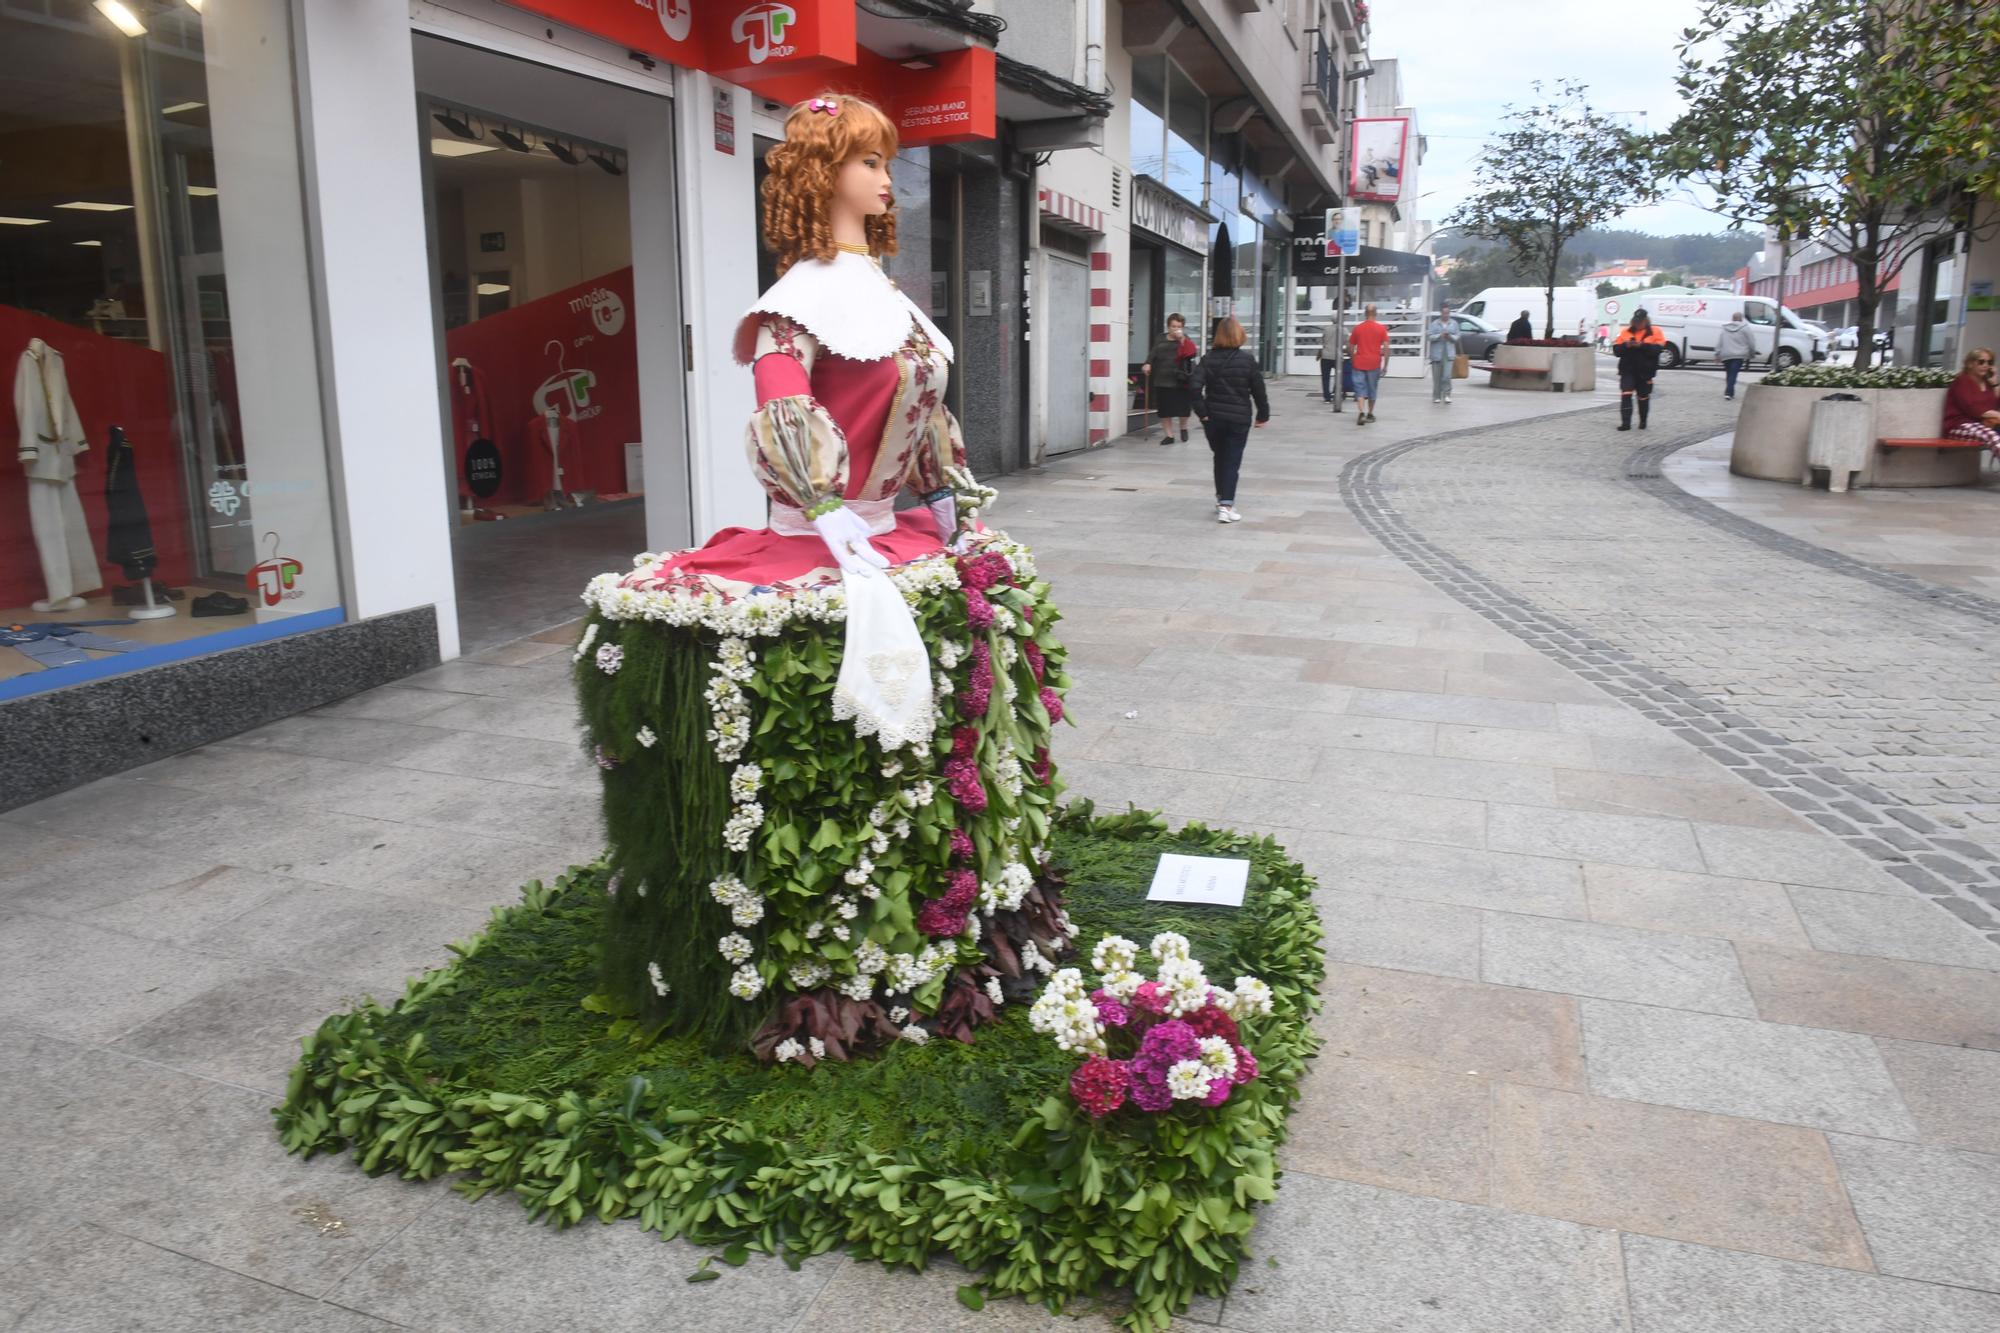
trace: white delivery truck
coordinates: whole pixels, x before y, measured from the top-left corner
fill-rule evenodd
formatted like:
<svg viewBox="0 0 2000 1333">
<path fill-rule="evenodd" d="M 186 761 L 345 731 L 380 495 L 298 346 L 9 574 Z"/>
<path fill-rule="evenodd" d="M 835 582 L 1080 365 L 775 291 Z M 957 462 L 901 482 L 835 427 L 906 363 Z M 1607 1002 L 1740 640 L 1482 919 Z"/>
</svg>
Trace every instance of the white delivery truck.
<svg viewBox="0 0 2000 1333">
<path fill-rule="evenodd" d="M 1458 312 L 1475 317 L 1504 331 L 1526 309 L 1537 338 L 1543 337 L 1548 310 L 1548 289 L 1531 287 L 1485 288 L 1458 308 Z M 1592 294 L 1580 288 L 1560 286 L 1554 289 L 1554 334 L 1558 337 L 1589 337 L 1595 304 Z"/>
<path fill-rule="evenodd" d="M 1778 311 L 1773 300 L 1721 292 L 1699 292 L 1683 295 L 1664 295 L 1641 302 L 1668 343 L 1661 357 L 1661 367 L 1669 369 L 1713 360 L 1718 333 L 1734 312 L 1743 314 L 1759 361 L 1769 363 Z M 1826 334 L 1806 325 L 1787 308 L 1777 357 L 1781 368 L 1826 358 L 1830 339 Z"/>
</svg>

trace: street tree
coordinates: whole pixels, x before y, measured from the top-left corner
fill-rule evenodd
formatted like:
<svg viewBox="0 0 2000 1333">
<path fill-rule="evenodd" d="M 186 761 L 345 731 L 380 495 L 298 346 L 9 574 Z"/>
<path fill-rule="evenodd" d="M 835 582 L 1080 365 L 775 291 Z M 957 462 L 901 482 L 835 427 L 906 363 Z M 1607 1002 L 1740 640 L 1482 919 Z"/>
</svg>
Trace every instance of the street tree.
<svg viewBox="0 0 2000 1333">
<path fill-rule="evenodd" d="M 1686 99 L 1686 111 L 1650 146 L 1661 177 L 1706 185 L 1733 226 L 1764 227 L 1779 244 L 1781 307 L 1794 246 L 1812 240 L 1853 265 L 1857 285 L 1858 367 L 1870 364 L 1880 303 L 1908 261 L 1938 239 L 1975 228 L 1974 205 L 2000 186 L 1994 142 L 2000 102 L 1991 72 L 1992 53 L 2000 47 L 2000 4 L 1940 4 L 1930 0 L 1703 0 L 1695 24 L 1682 32 L 1679 82 Z"/>
<path fill-rule="evenodd" d="M 1528 106 L 1508 106 L 1501 131 L 1486 144 L 1475 179 L 1474 192 L 1452 215 L 1452 221 L 1473 234 L 1508 246 L 1518 266 L 1534 274 L 1546 290 L 1544 337 L 1554 337 L 1554 290 L 1559 284 L 1565 245 L 1586 229 L 1608 221 L 1651 198 L 1651 177 L 1638 139 L 1589 104 L 1586 86 L 1565 80 L 1547 92 L 1539 81 L 1532 85 L 1537 100 Z"/>
</svg>

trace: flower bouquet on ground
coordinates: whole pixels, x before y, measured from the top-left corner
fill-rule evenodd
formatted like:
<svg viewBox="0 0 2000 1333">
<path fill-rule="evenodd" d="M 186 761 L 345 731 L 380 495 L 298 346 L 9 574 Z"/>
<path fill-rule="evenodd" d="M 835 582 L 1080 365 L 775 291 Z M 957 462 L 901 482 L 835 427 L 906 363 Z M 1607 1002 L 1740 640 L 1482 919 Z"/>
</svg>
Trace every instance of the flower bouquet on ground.
<svg viewBox="0 0 2000 1333">
<path fill-rule="evenodd" d="M 1087 991 L 1081 970 L 1068 967 L 1055 972 L 1030 1010 L 1030 1026 L 1053 1039 L 1059 1048 L 1085 1056 L 1068 1081 L 1072 1099 L 1096 1122 L 1128 1105 L 1147 1115 L 1224 1104 L 1233 1089 L 1258 1077 L 1257 1061 L 1243 1026 L 1273 1012 L 1270 988 L 1256 977 L 1238 976 L 1231 991 L 1212 985 L 1184 936 L 1170 932 L 1156 935 L 1148 949 L 1158 969 L 1150 980 L 1137 971 L 1138 945 L 1122 936 L 1105 936 L 1093 949 L 1090 961 L 1102 980 L 1096 989 Z"/>
</svg>

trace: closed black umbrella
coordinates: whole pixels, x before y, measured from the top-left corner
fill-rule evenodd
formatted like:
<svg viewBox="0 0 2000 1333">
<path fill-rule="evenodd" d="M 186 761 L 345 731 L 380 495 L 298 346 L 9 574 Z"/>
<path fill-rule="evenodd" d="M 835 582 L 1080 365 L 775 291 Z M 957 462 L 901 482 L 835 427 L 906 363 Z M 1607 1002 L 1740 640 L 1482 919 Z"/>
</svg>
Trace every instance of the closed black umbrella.
<svg viewBox="0 0 2000 1333">
<path fill-rule="evenodd" d="M 157 566 L 158 557 L 143 496 L 137 476 L 135 452 L 122 427 L 110 426 L 105 493 L 108 516 L 106 539 L 106 559 L 120 567 L 128 580 L 137 581 L 148 577 Z"/>
</svg>

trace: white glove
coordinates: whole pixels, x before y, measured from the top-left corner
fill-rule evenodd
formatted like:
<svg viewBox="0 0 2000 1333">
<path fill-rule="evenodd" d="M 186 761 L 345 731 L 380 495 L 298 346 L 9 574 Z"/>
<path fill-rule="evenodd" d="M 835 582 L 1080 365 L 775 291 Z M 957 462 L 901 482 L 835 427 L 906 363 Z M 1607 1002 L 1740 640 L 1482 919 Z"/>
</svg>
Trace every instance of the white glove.
<svg viewBox="0 0 2000 1333">
<path fill-rule="evenodd" d="M 843 572 L 857 575 L 870 574 L 887 567 L 889 561 L 872 547 L 868 525 L 854 510 L 843 506 L 810 520 Z"/>
</svg>

